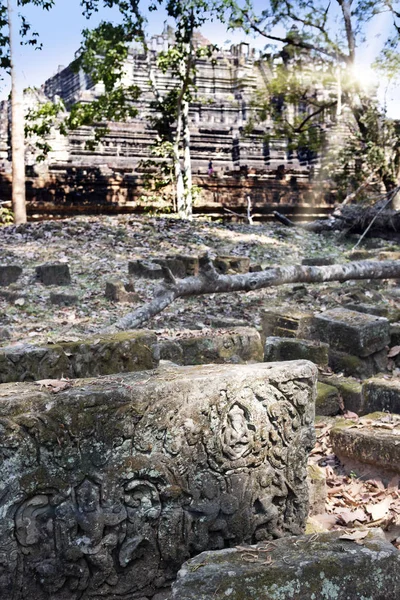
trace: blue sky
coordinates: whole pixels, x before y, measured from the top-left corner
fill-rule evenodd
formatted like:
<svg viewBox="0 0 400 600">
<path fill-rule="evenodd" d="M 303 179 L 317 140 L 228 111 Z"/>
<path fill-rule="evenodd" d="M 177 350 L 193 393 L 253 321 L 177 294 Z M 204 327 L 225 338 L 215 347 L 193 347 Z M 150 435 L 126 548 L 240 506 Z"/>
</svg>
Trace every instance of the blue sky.
<svg viewBox="0 0 400 600">
<path fill-rule="evenodd" d="M 118 11 L 103 8 L 88 21 L 81 14 L 80 0 L 56 0 L 54 9 L 47 12 L 34 7 L 25 7 L 24 13 L 32 24 L 34 30 L 39 33 L 43 48 L 40 52 L 28 47 L 22 48 L 19 61 L 22 66 L 24 87 L 39 86 L 48 78 L 55 74 L 60 65 L 66 66 L 73 60 L 75 51 L 79 48 L 82 28 L 95 27 L 100 21 L 118 18 Z M 369 74 L 368 66 L 373 60 L 382 45 L 388 25 L 388 15 L 381 15 L 367 30 L 367 42 L 359 53 L 359 63 L 360 73 Z M 222 44 L 227 40 L 234 42 L 242 41 L 245 37 L 243 33 L 238 32 L 227 32 L 221 23 L 208 23 L 201 32 L 212 42 Z M 397 86 L 387 93 L 389 115 L 400 119 L 400 98 L 399 87 Z M 149 30 L 150 34 L 159 32 L 163 29 L 164 16 L 159 10 L 149 15 Z M 247 39 L 256 47 L 262 48 L 265 44 L 265 39 Z M 9 84 L 6 80 L 0 92 L 0 97 L 7 97 Z M 261 11 L 267 4 L 262 0 L 255 0 L 254 5 Z"/>
</svg>

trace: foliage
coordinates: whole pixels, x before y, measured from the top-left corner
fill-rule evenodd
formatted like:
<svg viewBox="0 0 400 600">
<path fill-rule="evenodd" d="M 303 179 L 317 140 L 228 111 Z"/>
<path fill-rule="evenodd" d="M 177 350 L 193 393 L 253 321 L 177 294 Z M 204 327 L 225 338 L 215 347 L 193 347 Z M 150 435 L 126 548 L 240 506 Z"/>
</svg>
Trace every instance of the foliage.
<svg viewBox="0 0 400 600">
<path fill-rule="evenodd" d="M 14 221 L 14 217 L 13 213 L 11 209 L 5 206 L 4 207 L 0 201 L 0 227 L 3 226 L 11 225 Z"/>
<path fill-rule="evenodd" d="M 248 0 L 236 7 L 231 26 L 239 26 L 265 37 L 269 45 L 274 42 L 284 43 L 281 53 L 284 65 L 276 70 L 267 90 L 270 103 L 269 114 L 276 120 L 277 131 L 289 138 L 289 146 L 300 148 L 305 144 L 314 143 L 310 136 L 316 138 L 317 145 L 323 142 L 323 137 L 318 138 L 318 122 L 327 109 L 333 108 L 340 99 L 343 111 L 338 107 L 337 116 L 341 123 L 347 120 L 349 130 L 340 152 L 334 154 L 336 179 L 348 190 L 350 185 L 356 187 L 373 172 L 389 188 L 394 186 L 399 174 L 399 145 L 394 124 L 387 119 L 384 110 L 378 106 L 374 90 L 366 90 L 357 78 L 355 68 L 358 47 L 365 40 L 366 24 L 371 22 L 383 11 L 390 10 L 393 17 L 392 32 L 388 37 L 385 49 L 377 63 L 382 74 L 394 79 L 400 64 L 396 53 L 400 29 L 400 14 L 395 10 L 400 3 L 389 0 L 338 0 L 328 3 L 321 0 L 270 0 L 267 7 L 259 15 L 254 12 Z M 308 71 L 313 73 L 312 85 L 325 87 L 324 102 L 314 100 L 306 78 L 304 83 L 304 63 L 312 66 Z M 287 118 L 286 107 L 304 102 L 307 107 L 307 114 L 297 115 L 291 120 Z M 278 35 L 274 28 L 278 25 L 290 28 L 288 34 Z M 320 82 L 315 81 L 316 65 L 324 79 Z M 289 63 L 293 69 L 284 69 Z"/>
</svg>

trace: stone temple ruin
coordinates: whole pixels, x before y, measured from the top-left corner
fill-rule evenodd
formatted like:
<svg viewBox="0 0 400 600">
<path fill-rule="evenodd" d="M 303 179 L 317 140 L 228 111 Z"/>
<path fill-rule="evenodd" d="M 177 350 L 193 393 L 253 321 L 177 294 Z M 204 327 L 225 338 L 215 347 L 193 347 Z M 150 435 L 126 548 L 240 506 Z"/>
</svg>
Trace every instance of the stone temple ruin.
<svg viewBox="0 0 400 600">
<path fill-rule="evenodd" d="M 399 329 L 383 317 L 376 316 L 345 308 L 314 315 L 288 310 L 268 310 L 262 314 L 263 332 L 250 327 L 232 327 L 212 333 L 197 332 L 192 336 L 158 337 L 156 332 L 137 331 L 40 346 L 3 344 L 0 348 L 0 598 L 18 600 L 226 600 L 285 600 L 336 599 L 397 600 L 400 581 L 400 553 L 376 529 L 366 533 L 361 546 L 337 531 L 303 536 L 307 517 L 325 497 L 315 498 L 318 482 L 307 467 L 307 458 L 315 443 L 314 414 L 333 416 L 347 408 L 367 416 L 364 427 L 355 427 L 352 421 L 338 419 L 330 434 L 334 450 L 348 470 L 364 466 L 367 476 L 375 467 L 384 481 L 399 476 L 400 388 L 398 380 L 385 378 L 372 358 L 389 342 L 398 344 Z M 365 371 L 362 383 L 326 371 L 339 352 L 356 359 L 368 370 L 375 366 L 374 376 Z M 54 265 L 42 265 L 36 269 L 37 285 L 68 284 L 69 277 Z M 6 289 L 21 276 L 21 269 L 8 265 L 0 270 L 0 285 Z M 133 266 L 154 277 L 151 263 Z M 236 259 L 236 269 L 245 270 L 244 262 Z M 185 262 L 193 271 L 195 260 Z"/>
<path fill-rule="evenodd" d="M 297 206 L 301 213 L 325 214 L 332 199 L 324 195 L 319 186 L 314 195 L 311 183 L 316 166 L 316 154 L 306 149 L 296 154 L 289 150 L 289 141 L 275 134 L 272 119 L 256 124 L 249 133 L 247 128 L 255 117 L 254 99 L 256 91 L 262 90 L 273 74 L 277 58 L 263 59 L 246 42 L 227 49 L 215 51 L 212 58 L 197 59 L 196 96 L 190 107 L 191 149 L 194 183 L 203 190 L 195 210 L 226 214 L 221 207 L 246 207 L 250 195 L 254 213 L 262 215 L 268 206 L 284 205 Z M 43 166 L 36 165 L 36 153 L 33 143 L 28 146 L 26 159 L 28 180 L 27 196 L 32 205 L 28 205 L 29 211 L 48 210 L 51 204 L 63 212 L 93 204 L 102 204 L 102 210 L 113 210 L 118 206 L 132 209 L 143 207 L 144 183 L 143 159 L 159 160 L 151 155 L 151 147 L 156 135 L 145 119 L 152 112 L 151 103 L 154 99 L 149 85 L 146 59 L 140 48 L 132 48 L 126 66 L 126 85 L 137 85 L 142 92 L 138 101 L 138 116 L 125 123 L 108 123 L 110 130 L 95 151 L 90 151 L 84 146 L 93 133 L 91 128 L 83 127 L 65 137 L 54 130 L 48 142 L 53 149 Z M 103 92 L 100 84 L 94 85 L 86 74 L 73 72 L 68 65 L 44 83 L 41 90 L 26 98 L 29 105 L 62 98 L 67 108 L 78 101 L 89 102 Z M 9 196 L 10 153 L 9 148 L 9 106 L 3 102 L 0 121 L 0 161 L 2 165 L 2 199 Z M 153 62 L 159 52 L 173 42 L 173 33 L 167 28 L 162 35 L 153 37 L 150 42 Z M 171 86 L 171 74 L 163 74 L 157 67 L 156 72 L 157 87 L 164 95 Z M 307 107 L 289 106 L 288 117 L 307 113 Z M 321 130 L 334 127 L 328 112 L 318 126 Z M 213 177 L 207 174 L 210 159 L 213 165 Z M 198 43 L 210 43 L 198 34 Z M 329 139 L 333 139 L 335 133 L 330 131 Z M 323 96 L 324 89 L 315 92 Z"/>
</svg>

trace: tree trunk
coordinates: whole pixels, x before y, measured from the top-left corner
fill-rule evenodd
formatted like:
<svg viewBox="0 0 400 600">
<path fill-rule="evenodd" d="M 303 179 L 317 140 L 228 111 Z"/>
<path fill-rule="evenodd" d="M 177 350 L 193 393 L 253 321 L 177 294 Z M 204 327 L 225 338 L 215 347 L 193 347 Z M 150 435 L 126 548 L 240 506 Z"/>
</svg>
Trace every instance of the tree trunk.
<svg viewBox="0 0 400 600">
<path fill-rule="evenodd" d="M 16 0 L 8 0 L 8 15 L 9 37 L 12 88 L 11 95 L 11 114 L 12 126 L 11 137 L 12 159 L 12 203 L 14 215 L 14 220 L 16 224 L 26 223 L 27 219 L 26 210 L 25 185 L 25 147 L 24 124 L 23 91 L 23 87 L 19 81 L 18 72 L 16 65 L 16 59 L 18 44 L 18 36 L 17 29 L 18 25 L 14 23 L 16 12 Z"/>
<path fill-rule="evenodd" d="M 140 327 L 145 322 L 162 311 L 178 298 L 208 294 L 250 291 L 290 283 L 313 283 L 331 281 L 345 281 L 353 279 L 379 279 L 400 278 L 400 261 L 364 261 L 320 267 L 301 266 L 297 265 L 271 268 L 261 272 L 233 275 L 218 275 L 209 257 L 201 257 L 200 263 L 201 271 L 199 276 L 176 280 L 168 269 L 164 267 L 165 282 L 155 292 L 154 299 L 146 305 L 127 315 L 113 325 L 103 330 L 102 333 L 108 333 Z"/>
<path fill-rule="evenodd" d="M 184 214 L 180 215 L 189 220 L 192 220 L 193 201 L 192 192 L 192 171 L 191 164 L 190 141 L 189 114 L 189 101 L 184 100 L 182 109 L 183 113 L 182 117 L 183 119 L 183 140 L 184 160 L 183 175 L 185 191 L 184 194 L 185 198 L 184 207 Z"/>
</svg>

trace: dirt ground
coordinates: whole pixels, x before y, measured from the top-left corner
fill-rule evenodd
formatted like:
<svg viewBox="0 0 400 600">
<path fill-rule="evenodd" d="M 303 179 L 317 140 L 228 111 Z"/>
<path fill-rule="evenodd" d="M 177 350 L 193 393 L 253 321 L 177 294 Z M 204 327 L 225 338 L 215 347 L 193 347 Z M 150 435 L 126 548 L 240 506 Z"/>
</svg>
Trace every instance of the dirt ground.
<svg viewBox="0 0 400 600">
<path fill-rule="evenodd" d="M 133 281 L 139 300 L 136 304 L 115 303 L 105 298 L 105 282 L 117 279 L 129 283 L 128 261 L 137 258 L 162 257 L 179 253 L 198 255 L 208 252 L 212 255 L 250 256 L 251 263 L 265 267 L 275 265 L 300 264 L 302 259 L 317 256 L 333 256 L 336 262 L 346 261 L 346 255 L 358 241 L 356 237 L 344 238 L 336 234 L 320 235 L 271 223 L 251 225 L 225 224 L 198 220 L 188 223 L 170 218 L 144 218 L 96 216 L 38 223 L 0 228 L 0 265 L 20 265 L 24 272 L 15 284 L 0 289 L 0 327 L 8 329 L 11 339 L 0 341 L 0 347 L 21 342 L 38 343 L 73 340 L 97 331 L 150 300 L 158 283 L 140 279 Z M 260 325 L 260 310 L 269 307 L 278 307 L 286 302 L 305 309 L 323 310 L 352 301 L 370 302 L 400 309 L 400 298 L 387 292 L 398 286 L 398 282 L 351 282 L 304 285 L 289 285 L 246 293 L 220 294 L 177 301 L 162 313 L 146 324 L 147 328 L 162 332 L 170 330 L 206 329 L 218 320 L 227 324 Z M 363 482 L 355 474 L 346 476 L 329 445 L 329 429 L 331 424 L 322 420 L 317 426 L 317 444 L 310 460 L 325 470 L 328 488 L 328 498 L 324 514 L 311 522 L 310 527 L 347 528 L 382 526 L 387 532 L 388 539 L 400 547 L 400 496 L 398 479 L 385 486 L 379 479 Z M 36 281 L 35 270 L 41 263 L 68 263 L 72 279 L 71 286 L 60 288 L 46 287 Z M 76 305 L 64 308 L 50 303 L 50 291 L 57 291 L 76 294 L 79 299 Z M 400 247 L 380 240 L 371 239 L 363 241 L 363 248 L 400 251 Z"/>
</svg>

